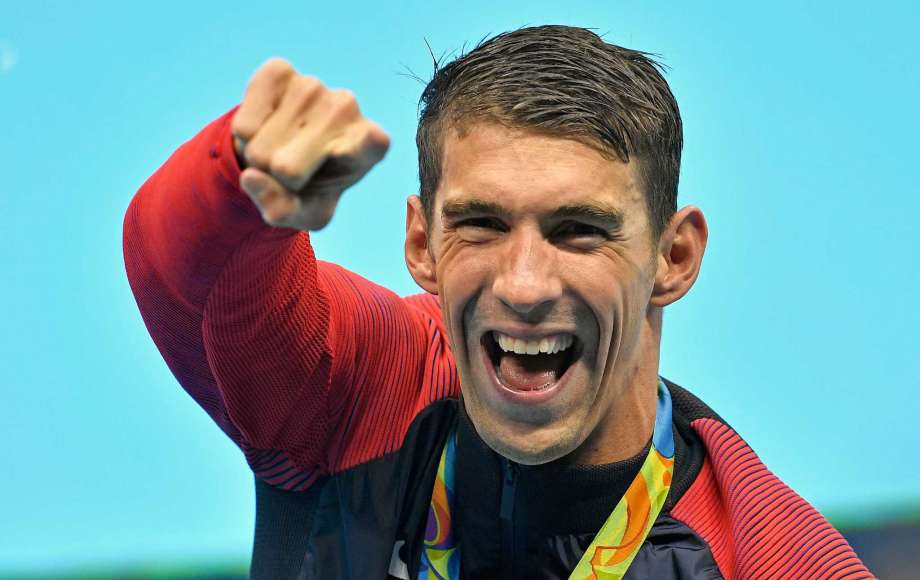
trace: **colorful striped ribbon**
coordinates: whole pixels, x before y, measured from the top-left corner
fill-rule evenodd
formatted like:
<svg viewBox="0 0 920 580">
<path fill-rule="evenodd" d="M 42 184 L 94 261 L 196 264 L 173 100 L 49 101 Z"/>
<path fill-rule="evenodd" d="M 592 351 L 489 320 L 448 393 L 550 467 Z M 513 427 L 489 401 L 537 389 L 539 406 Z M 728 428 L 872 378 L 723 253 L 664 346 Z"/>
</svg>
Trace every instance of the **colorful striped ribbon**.
<svg viewBox="0 0 920 580">
<path fill-rule="evenodd" d="M 625 574 L 662 509 L 671 485 L 674 465 L 674 447 L 671 400 L 667 387 L 659 378 L 655 424 L 649 452 L 637 475 L 600 530 L 569 577 L 575 580 L 620 580 Z M 456 428 L 448 437 L 442 452 L 431 499 L 418 580 L 454 580 L 460 578 L 460 548 L 451 527 L 455 493 L 455 480 Z"/>
</svg>

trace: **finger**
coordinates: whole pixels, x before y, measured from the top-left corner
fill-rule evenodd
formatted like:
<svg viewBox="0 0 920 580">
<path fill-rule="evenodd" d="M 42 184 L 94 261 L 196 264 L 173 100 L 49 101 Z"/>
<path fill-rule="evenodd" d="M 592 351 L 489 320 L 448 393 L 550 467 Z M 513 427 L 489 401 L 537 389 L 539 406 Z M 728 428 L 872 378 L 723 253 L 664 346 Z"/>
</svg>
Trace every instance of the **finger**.
<svg viewBox="0 0 920 580">
<path fill-rule="evenodd" d="M 244 157 L 244 153 L 247 142 L 239 137 L 233 135 L 233 145 L 236 158 L 239 165 L 241 169 L 245 169 L 246 166 Z"/>
<path fill-rule="evenodd" d="M 259 210 L 264 221 L 272 226 L 289 225 L 301 211 L 301 201 L 297 196 L 287 190 L 271 176 L 260 170 L 253 168 L 247 168 L 240 176 L 240 186 L 250 197 Z"/>
<path fill-rule="evenodd" d="M 307 77 L 300 77 L 293 80 L 282 104 L 248 146 L 246 153 L 253 163 L 265 168 L 291 191 L 302 189 L 323 161 L 332 142 L 356 120 L 360 118 L 360 111 L 354 96 L 349 90 L 328 91 L 318 80 Z M 284 154 L 278 154 L 283 148 Z"/>
<path fill-rule="evenodd" d="M 241 189 L 250 196 L 254 203 L 258 203 L 262 193 L 269 185 L 270 176 L 263 171 L 253 168 L 247 168 L 242 171 L 240 175 L 239 181 Z"/>
<path fill-rule="evenodd" d="M 335 158 L 346 157 L 353 158 L 359 163 L 365 165 L 369 168 L 380 161 L 385 156 L 390 144 L 389 137 L 378 124 L 363 118 L 361 121 L 353 125 L 329 150 L 329 158 Z"/>
<path fill-rule="evenodd" d="M 365 119 L 361 119 L 347 126 L 338 137 L 327 141 L 317 136 L 315 131 L 301 131 L 287 144 L 276 152 L 271 162 L 271 172 L 287 187 L 293 191 L 300 191 L 318 171 L 324 174 L 328 173 L 328 166 L 324 168 L 323 164 L 327 161 L 337 168 L 336 175 L 324 175 L 324 179 L 329 177 L 342 181 L 341 185 L 343 189 L 358 179 L 383 157 L 389 145 L 389 138 L 379 126 Z"/>
<path fill-rule="evenodd" d="M 359 180 L 377 163 L 384 157 L 389 145 L 389 137 L 375 124 L 365 119 L 354 125 L 338 139 L 332 142 L 325 163 L 315 171 L 309 187 L 344 190 Z"/>
<path fill-rule="evenodd" d="M 265 121 L 272 113 L 280 102 L 290 79 L 295 73 L 293 67 L 283 59 L 274 58 L 267 61 L 257 69 L 246 89 L 242 103 L 234 115 L 231 125 L 231 132 L 242 140 L 247 141 L 251 140 Z"/>
<path fill-rule="evenodd" d="M 336 207 L 341 195 L 341 190 L 335 189 L 327 189 L 312 192 L 307 196 L 301 199 L 302 204 L 297 217 L 296 222 L 300 228 L 315 231 L 322 229 L 330 222 L 335 212 Z"/>
<path fill-rule="evenodd" d="M 273 156 L 276 150 L 284 145 L 300 131 L 315 133 L 313 126 L 323 119 L 323 106 L 314 106 L 314 102 L 323 100 L 323 93 L 328 92 L 319 80 L 313 77 L 295 76 L 290 81 L 279 105 L 264 122 L 255 135 L 247 144 L 244 154 L 250 164 L 270 170 Z"/>
</svg>

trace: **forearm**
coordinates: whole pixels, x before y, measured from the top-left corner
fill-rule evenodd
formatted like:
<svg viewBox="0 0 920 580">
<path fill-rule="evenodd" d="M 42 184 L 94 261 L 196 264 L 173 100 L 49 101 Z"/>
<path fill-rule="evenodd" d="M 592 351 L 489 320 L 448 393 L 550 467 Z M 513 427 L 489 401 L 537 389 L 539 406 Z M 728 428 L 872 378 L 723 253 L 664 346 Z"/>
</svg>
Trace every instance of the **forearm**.
<svg viewBox="0 0 920 580">
<path fill-rule="evenodd" d="M 239 169 L 234 158 L 229 133 L 230 111 L 207 126 L 193 138 L 181 146 L 142 186 L 132 200 L 126 213 L 124 225 L 124 250 L 130 280 L 150 272 L 192 308 L 201 311 L 217 278 L 230 258 L 247 238 L 254 237 L 281 242 L 296 236 L 297 232 L 286 228 L 272 228 L 263 222 L 256 208 L 238 185 Z"/>
<path fill-rule="evenodd" d="M 426 356 L 429 347 L 447 353 L 431 315 L 408 305 L 395 294 L 339 267 L 316 261 L 306 232 L 267 225 L 253 203 L 239 187 L 240 173 L 229 129 L 230 113 L 215 121 L 177 151 L 138 191 L 125 216 L 124 251 L 129 281 L 150 334 L 177 380 L 243 450 L 257 475 L 272 484 L 299 490 L 315 477 L 380 455 L 396 448 L 418 405 L 429 397 L 427 367 L 447 355 Z"/>
<path fill-rule="evenodd" d="M 231 112 L 215 121 L 179 149 L 139 190 L 127 210 L 124 225 L 124 250 L 127 273 L 140 310 L 153 339 L 176 378 L 226 432 L 242 446 L 269 447 L 283 426 L 283 416 L 297 391 L 303 389 L 303 377 L 316 375 L 293 360 L 316 366 L 320 356 L 302 356 L 322 349 L 326 320 L 319 295 L 309 287 L 315 284 L 315 264 L 306 233 L 265 225 L 253 204 L 237 185 L 239 170 L 233 153 L 228 124 Z M 297 320 L 286 319 L 295 293 L 301 294 Z"/>
</svg>

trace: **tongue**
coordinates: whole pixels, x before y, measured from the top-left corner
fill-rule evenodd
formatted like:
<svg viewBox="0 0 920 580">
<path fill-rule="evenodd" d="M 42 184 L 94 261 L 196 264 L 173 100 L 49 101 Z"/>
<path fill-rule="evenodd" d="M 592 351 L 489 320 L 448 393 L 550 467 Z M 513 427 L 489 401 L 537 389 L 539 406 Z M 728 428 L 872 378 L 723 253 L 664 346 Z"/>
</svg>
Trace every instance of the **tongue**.
<svg viewBox="0 0 920 580">
<path fill-rule="evenodd" d="M 563 361 L 564 353 L 529 355 L 503 354 L 497 369 L 499 378 L 505 386 L 514 390 L 527 391 L 539 390 L 548 386 L 555 382 Z"/>
</svg>

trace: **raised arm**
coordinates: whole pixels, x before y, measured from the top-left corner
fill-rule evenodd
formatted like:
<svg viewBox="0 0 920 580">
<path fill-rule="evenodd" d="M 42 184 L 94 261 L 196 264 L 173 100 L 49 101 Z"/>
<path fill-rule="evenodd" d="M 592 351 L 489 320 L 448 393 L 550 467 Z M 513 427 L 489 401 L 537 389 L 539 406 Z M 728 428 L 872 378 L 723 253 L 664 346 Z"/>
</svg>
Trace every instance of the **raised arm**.
<svg viewBox="0 0 920 580">
<path fill-rule="evenodd" d="M 177 380 L 243 450 L 258 477 L 287 489 L 304 489 L 316 477 L 386 451 L 396 443 L 375 432 L 383 421 L 391 438 L 398 438 L 426 392 L 426 353 L 444 346 L 436 309 L 415 307 L 386 290 L 336 266 L 315 261 L 306 231 L 323 227 L 331 217 L 340 194 L 381 159 L 389 142 L 381 130 L 361 115 L 350 93 L 325 89 L 318 81 L 298 75 L 284 61 L 272 60 L 257 71 L 238 110 L 229 111 L 180 148 L 138 191 L 125 214 L 124 251 L 129 281 L 150 334 Z M 398 350 L 399 364 L 381 364 Z"/>
</svg>

